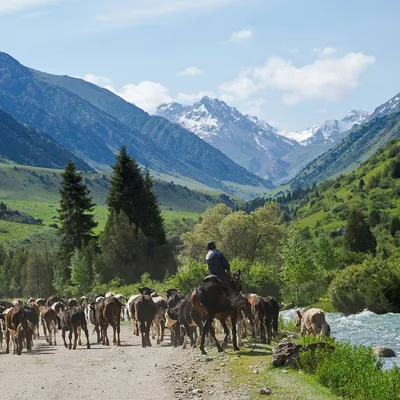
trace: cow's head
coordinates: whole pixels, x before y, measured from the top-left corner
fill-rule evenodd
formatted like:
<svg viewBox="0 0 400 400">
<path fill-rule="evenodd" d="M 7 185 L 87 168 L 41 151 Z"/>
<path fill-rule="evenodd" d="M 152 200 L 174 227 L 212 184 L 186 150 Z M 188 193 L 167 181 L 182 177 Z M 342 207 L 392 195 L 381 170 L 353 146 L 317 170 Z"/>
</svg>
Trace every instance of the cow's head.
<svg viewBox="0 0 400 400">
<path fill-rule="evenodd" d="M 153 294 L 153 289 L 152 289 L 148 287 L 141 287 L 143 288 L 139 288 L 139 292 L 143 295 L 146 295 L 151 296 L 152 292 Z"/>
<path fill-rule="evenodd" d="M 296 313 L 296 326 L 301 326 L 301 322 L 303 317 L 303 313 L 297 310 Z"/>
</svg>

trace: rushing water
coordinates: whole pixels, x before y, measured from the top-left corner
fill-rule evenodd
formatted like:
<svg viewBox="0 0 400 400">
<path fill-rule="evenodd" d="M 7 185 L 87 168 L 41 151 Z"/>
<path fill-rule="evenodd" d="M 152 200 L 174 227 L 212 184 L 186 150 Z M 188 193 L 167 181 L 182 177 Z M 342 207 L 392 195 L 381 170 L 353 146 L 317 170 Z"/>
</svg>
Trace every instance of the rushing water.
<svg viewBox="0 0 400 400">
<path fill-rule="evenodd" d="M 389 347 L 394 350 L 397 356 L 396 358 L 386 358 L 386 368 L 390 368 L 395 364 L 400 367 L 400 314 L 387 313 L 383 315 L 379 315 L 367 310 L 357 314 L 346 316 L 339 313 L 326 313 L 326 319 L 331 328 L 331 335 L 338 340 L 348 340 L 353 344 L 358 344 L 368 346 L 384 346 Z M 281 312 L 284 320 L 295 319 L 295 310 L 289 310 Z"/>
</svg>

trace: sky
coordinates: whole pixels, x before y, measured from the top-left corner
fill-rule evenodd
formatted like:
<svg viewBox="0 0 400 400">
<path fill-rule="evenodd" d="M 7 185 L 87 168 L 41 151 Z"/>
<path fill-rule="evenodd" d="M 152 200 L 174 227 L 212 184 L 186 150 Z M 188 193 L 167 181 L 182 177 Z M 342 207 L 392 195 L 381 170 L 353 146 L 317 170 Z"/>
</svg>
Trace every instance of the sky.
<svg viewBox="0 0 400 400">
<path fill-rule="evenodd" d="M 7 52 L 23 64 L 42 71 L 79 77 L 105 87 L 152 114 L 160 103 L 174 101 L 190 105 L 205 95 L 222 99 L 242 112 L 257 116 L 281 129 L 290 130 L 301 130 L 327 119 L 342 118 L 352 109 L 371 111 L 400 91 L 400 45 L 398 39 L 398 16 L 400 12 L 400 0 L 390 0 L 380 3 L 374 0 L 77 0 L 0 0 L 0 51 Z"/>
</svg>

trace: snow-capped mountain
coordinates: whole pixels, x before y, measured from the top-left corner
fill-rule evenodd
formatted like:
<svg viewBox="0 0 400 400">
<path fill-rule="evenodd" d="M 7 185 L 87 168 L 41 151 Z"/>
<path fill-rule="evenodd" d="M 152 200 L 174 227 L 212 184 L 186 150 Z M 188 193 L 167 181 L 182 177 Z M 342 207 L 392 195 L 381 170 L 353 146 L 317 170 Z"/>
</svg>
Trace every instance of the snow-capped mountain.
<svg viewBox="0 0 400 400">
<path fill-rule="evenodd" d="M 203 97 L 200 101 L 192 105 L 187 106 L 176 103 L 164 104 L 158 107 L 156 114 L 182 126 L 196 134 L 201 138 L 221 151 L 237 163 L 252 172 L 264 177 L 270 177 L 270 172 L 277 161 L 300 146 L 295 140 L 278 135 L 278 129 L 255 117 L 242 114 L 236 108 L 228 106 L 224 101 Z"/>
<path fill-rule="evenodd" d="M 325 121 L 321 124 L 317 124 L 303 131 L 295 132 L 278 131 L 279 134 L 297 141 L 304 146 L 312 144 L 321 143 L 333 144 L 342 139 L 351 129 L 360 125 L 367 120 L 370 115 L 368 112 L 360 110 L 353 110 L 340 120 L 335 119 Z"/>
<path fill-rule="evenodd" d="M 373 113 L 372 113 L 368 119 L 368 121 L 369 121 L 376 118 L 380 118 L 388 114 L 398 111 L 400 111 L 400 93 L 399 93 L 385 103 L 376 108 Z"/>
</svg>

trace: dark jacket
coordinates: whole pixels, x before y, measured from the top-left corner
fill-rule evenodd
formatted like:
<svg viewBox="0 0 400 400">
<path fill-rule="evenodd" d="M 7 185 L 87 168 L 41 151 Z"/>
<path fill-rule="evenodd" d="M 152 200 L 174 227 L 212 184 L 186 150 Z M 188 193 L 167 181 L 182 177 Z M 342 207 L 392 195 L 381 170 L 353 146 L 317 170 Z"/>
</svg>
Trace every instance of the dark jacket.
<svg viewBox="0 0 400 400">
<path fill-rule="evenodd" d="M 228 261 L 221 252 L 215 249 L 209 251 L 206 257 L 206 261 L 208 265 L 210 275 L 222 276 L 227 274 L 225 273 L 230 270 L 230 265 Z"/>
</svg>

